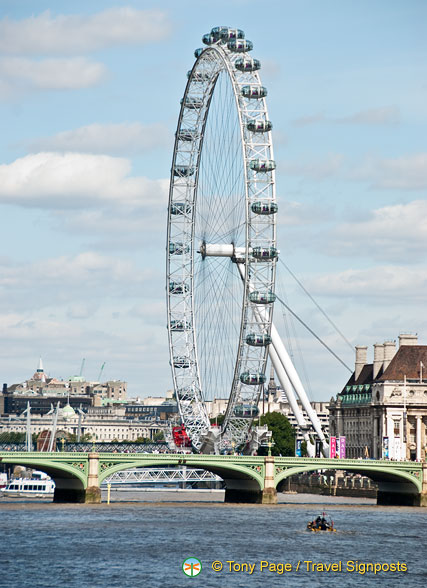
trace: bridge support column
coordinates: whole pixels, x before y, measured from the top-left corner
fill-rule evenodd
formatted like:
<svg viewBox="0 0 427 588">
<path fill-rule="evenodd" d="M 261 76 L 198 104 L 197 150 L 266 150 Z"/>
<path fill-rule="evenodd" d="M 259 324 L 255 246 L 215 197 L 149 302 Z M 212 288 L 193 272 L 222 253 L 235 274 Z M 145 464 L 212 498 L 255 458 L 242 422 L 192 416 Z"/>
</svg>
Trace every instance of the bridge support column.
<svg viewBox="0 0 427 588">
<path fill-rule="evenodd" d="M 88 458 L 88 484 L 85 493 L 85 498 L 84 502 L 91 504 L 97 504 L 101 503 L 101 491 L 99 481 L 99 453 L 89 453 Z"/>
<path fill-rule="evenodd" d="M 265 456 L 265 470 L 264 489 L 262 492 L 262 504 L 277 504 L 277 492 L 274 481 L 275 468 L 274 461 L 274 456 Z"/>
<path fill-rule="evenodd" d="M 419 497 L 419 504 L 416 506 L 427 507 L 427 463 L 423 461 L 422 466 L 422 491 L 420 495 L 418 495 Z"/>
</svg>

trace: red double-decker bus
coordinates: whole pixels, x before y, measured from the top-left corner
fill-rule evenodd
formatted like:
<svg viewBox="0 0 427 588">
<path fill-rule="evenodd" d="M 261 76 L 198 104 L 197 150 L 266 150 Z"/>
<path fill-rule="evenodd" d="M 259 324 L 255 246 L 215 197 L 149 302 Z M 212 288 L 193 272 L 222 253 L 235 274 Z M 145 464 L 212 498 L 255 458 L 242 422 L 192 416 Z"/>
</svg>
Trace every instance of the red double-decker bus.
<svg viewBox="0 0 427 588">
<path fill-rule="evenodd" d="M 181 426 L 176 426 L 172 428 L 172 433 L 175 445 L 180 448 L 185 447 L 191 447 L 191 441 L 186 432 L 185 428 L 182 424 Z"/>
</svg>

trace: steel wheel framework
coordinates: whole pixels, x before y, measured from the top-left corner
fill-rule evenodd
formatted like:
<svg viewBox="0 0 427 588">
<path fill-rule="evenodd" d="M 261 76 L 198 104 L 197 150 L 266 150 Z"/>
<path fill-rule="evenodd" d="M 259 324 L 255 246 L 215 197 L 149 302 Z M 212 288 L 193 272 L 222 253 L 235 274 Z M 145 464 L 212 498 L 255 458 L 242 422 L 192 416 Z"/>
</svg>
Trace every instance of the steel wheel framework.
<svg viewBox="0 0 427 588">
<path fill-rule="evenodd" d="M 209 392 L 204 384 L 200 360 L 204 347 L 197 334 L 201 321 L 199 307 L 204 302 L 197 298 L 198 273 L 208 255 L 217 255 L 216 247 L 210 248 L 198 231 L 198 211 L 212 195 L 202 193 L 200 186 L 204 181 L 203 157 L 205 136 L 211 105 L 219 79 L 225 75 L 231 86 L 239 125 L 242 169 L 241 218 L 236 222 L 244 225 L 237 245 L 228 235 L 216 245 L 226 246 L 225 263 L 234 263 L 234 277 L 240 284 L 239 330 L 237 337 L 233 372 L 228 390 L 222 390 L 223 397 L 228 394 L 229 399 L 223 427 L 223 442 L 229 447 L 240 446 L 245 443 L 253 418 L 245 418 L 239 406 L 256 408 L 264 382 L 273 309 L 276 255 L 275 188 L 273 150 L 264 89 L 257 71 L 239 71 L 235 62 L 251 61 L 246 51 L 235 51 L 236 30 L 221 28 L 221 34 L 210 38 L 210 47 L 195 52 L 196 61 L 189 75 L 179 115 L 172 165 L 168 213 L 167 250 L 167 297 L 170 356 L 175 393 L 183 423 L 194 447 L 200 451 L 209 431 L 210 424 L 205 404 Z M 259 335 L 265 342 L 259 346 L 247 343 L 248 335 Z M 222 222 L 214 206 L 210 206 L 209 214 L 213 224 Z M 210 349 L 210 355 L 215 356 L 215 345 L 222 346 L 218 340 Z M 258 210 L 260 205 L 264 206 L 263 213 Z M 249 410 L 249 417 L 257 413 Z"/>
</svg>

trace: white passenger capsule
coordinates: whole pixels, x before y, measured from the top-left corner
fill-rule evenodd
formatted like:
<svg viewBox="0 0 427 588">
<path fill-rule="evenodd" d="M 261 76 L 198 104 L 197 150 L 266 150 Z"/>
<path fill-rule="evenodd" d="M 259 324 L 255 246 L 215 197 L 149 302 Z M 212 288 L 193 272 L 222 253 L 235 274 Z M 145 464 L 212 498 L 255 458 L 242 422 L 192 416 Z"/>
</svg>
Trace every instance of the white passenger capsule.
<svg viewBox="0 0 427 588">
<path fill-rule="evenodd" d="M 182 255 L 189 252 L 189 245 L 185 245 L 184 243 L 180 242 L 170 242 L 169 245 L 169 253 L 172 255 Z"/>
<path fill-rule="evenodd" d="M 217 42 L 217 40 L 215 36 L 210 33 L 203 35 L 202 40 L 202 41 L 204 44 L 209 46 Z"/>
<path fill-rule="evenodd" d="M 264 97 L 267 96 L 267 90 L 265 87 L 257 85 L 247 85 L 242 87 L 241 92 L 244 97 L 250 99 L 259 99 Z"/>
<path fill-rule="evenodd" d="M 175 282 L 171 281 L 170 283 L 169 281 L 169 292 L 172 294 L 181 294 L 188 293 L 189 291 L 189 286 L 183 282 Z"/>
<path fill-rule="evenodd" d="M 171 214 L 174 215 L 179 215 L 190 214 L 192 210 L 192 209 L 191 205 L 184 202 L 177 202 L 171 204 Z"/>
<path fill-rule="evenodd" d="M 253 171 L 260 172 L 268 172 L 272 171 L 276 168 L 276 164 L 274 160 L 269 160 L 255 159 L 250 161 L 249 166 Z"/>
<path fill-rule="evenodd" d="M 181 177 L 185 177 L 193 175 L 195 171 L 195 168 L 190 166 L 181 165 L 178 165 L 174 166 L 174 176 Z"/>
<path fill-rule="evenodd" d="M 235 29 L 226 27 L 217 27 L 221 29 L 220 37 L 223 42 L 226 42 L 231 40 L 240 39 L 244 39 L 245 35 L 244 31 L 239 29 Z M 214 31 L 214 29 L 212 29 L 212 34 Z"/>
<path fill-rule="evenodd" d="M 252 250 L 252 256 L 256 259 L 260 261 L 269 261 L 277 258 L 279 251 L 274 247 L 254 247 Z"/>
<path fill-rule="evenodd" d="M 265 383 L 266 379 L 266 375 L 260 372 L 245 372 L 240 375 L 240 381 L 245 384 L 250 385 L 256 385 Z"/>
<path fill-rule="evenodd" d="M 200 56 L 204 50 L 204 48 L 197 48 L 194 52 L 194 57 L 195 55 L 196 59 L 200 57 Z"/>
<path fill-rule="evenodd" d="M 251 346 L 259 347 L 266 346 L 270 344 L 271 344 L 272 340 L 270 335 L 261 333 L 249 333 L 246 337 L 246 343 Z"/>
<path fill-rule="evenodd" d="M 276 299 L 276 295 L 271 291 L 262 292 L 258 291 L 254 291 L 249 294 L 249 300 L 252 302 L 256 304 L 268 304 L 273 303 Z"/>
<path fill-rule="evenodd" d="M 178 139 L 185 142 L 190 142 L 198 138 L 199 136 L 198 131 L 195 129 L 180 129 L 177 134 Z"/>
<path fill-rule="evenodd" d="M 251 204 L 251 209 L 254 213 L 262 215 L 268 215 L 277 213 L 278 209 L 278 206 L 276 202 L 269 200 L 263 201 L 257 201 Z"/>
<path fill-rule="evenodd" d="M 251 72 L 259 70 L 261 67 L 260 61 L 256 59 L 248 58 L 240 58 L 236 60 L 235 65 L 236 69 L 243 72 Z"/>
<path fill-rule="evenodd" d="M 171 320 L 170 327 L 172 331 L 181 332 L 185 331 L 186 330 L 191 329 L 191 324 L 189 321 L 179 320 Z"/>
<path fill-rule="evenodd" d="M 190 109 L 198 109 L 202 107 L 203 105 L 203 99 L 199 97 L 189 96 L 185 97 L 187 98 L 181 100 L 181 104 L 184 104 L 184 107 Z"/>
<path fill-rule="evenodd" d="M 248 404 L 237 404 L 233 410 L 233 414 L 237 417 L 242 418 L 256 418 L 259 414 L 259 410 L 257 406 Z"/>
<path fill-rule="evenodd" d="M 235 40 L 231 40 L 227 43 L 227 47 L 231 52 L 240 53 L 250 51 L 253 49 L 253 44 L 251 41 L 244 39 L 237 39 Z"/>
<path fill-rule="evenodd" d="M 174 356 L 173 359 L 173 363 L 174 367 L 179 368 L 186 368 L 190 367 L 191 363 L 190 359 L 188 357 L 182 356 Z"/>
<path fill-rule="evenodd" d="M 273 127 L 272 123 L 270 121 L 262 120 L 252 120 L 247 123 L 247 129 L 252 132 L 257 133 L 262 133 L 271 131 Z"/>
<path fill-rule="evenodd" d="M 190 70 L 187 72 L 187 76 L 189 79 L 192 75 L 192 81 L 195 82 L 203 82 L 207 81 L 211 79 L 211 74 L 201 71 L 194 71 Z"/>
</svg>

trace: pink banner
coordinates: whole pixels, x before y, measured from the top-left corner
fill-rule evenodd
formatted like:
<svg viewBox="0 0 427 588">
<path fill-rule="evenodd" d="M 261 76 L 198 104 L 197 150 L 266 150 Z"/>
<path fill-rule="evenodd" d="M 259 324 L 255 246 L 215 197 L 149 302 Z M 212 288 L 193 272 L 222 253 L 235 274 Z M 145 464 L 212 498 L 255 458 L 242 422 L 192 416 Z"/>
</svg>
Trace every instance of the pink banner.
<svg viewBox="0 0 427 588">
<path fill-rule="evenodd" d="M 336 437 L 330 437 L 330 458 L 335 458 L 336 456 Z"/>
<path fill-rule="evenodd" d="M 339 441 L 339 449 L 340 459 L 345 459 L 346 455 L 346 437 L 344 436 L 340 436 Z"/>
</svg>

